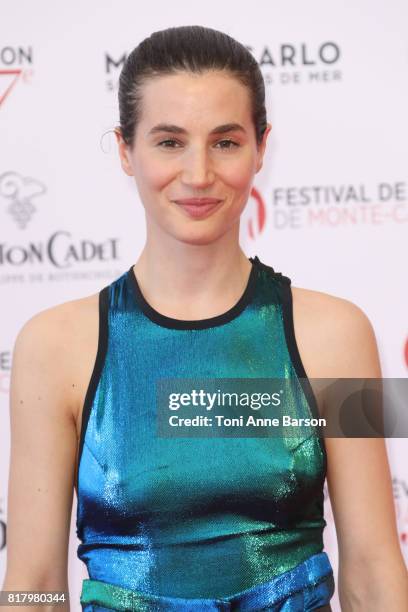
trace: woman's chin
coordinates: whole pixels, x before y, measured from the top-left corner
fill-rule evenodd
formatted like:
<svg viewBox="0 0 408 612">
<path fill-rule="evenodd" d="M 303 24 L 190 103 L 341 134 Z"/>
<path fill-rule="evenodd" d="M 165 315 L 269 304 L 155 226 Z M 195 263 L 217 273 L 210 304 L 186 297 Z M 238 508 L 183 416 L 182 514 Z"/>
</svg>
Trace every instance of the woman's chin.
<svg viewBox="0 0 408 612">
<path fill-rule="evenodd" d="M 176 231 L 167 233 L 171 234 L 177 241 L 187 244 L 196 245 L 207 245 L 213 243 L 225 233 L 225 229 L 218 227 L 202 224 L 201 227 L 186 227 L 185 229 L 178 226 Z"/>
</svg>

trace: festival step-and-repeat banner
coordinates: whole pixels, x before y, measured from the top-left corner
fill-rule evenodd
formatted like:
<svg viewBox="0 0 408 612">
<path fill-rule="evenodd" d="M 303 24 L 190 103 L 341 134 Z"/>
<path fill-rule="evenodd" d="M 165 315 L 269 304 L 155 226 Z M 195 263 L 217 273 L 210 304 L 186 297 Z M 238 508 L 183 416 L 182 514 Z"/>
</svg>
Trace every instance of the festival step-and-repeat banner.
<svg viewBox="0 0 408 612">
<path fill-rule="evenodd" d="M 3 0 L 0 27 L 0 282 L 1 304 L 0 341 L 0 582 L 5 570 L 7 539 L 7 489 L 9 458 L 9 388 L 13 346 L 18 331 L 33 314 L 56 304 L 95 293 L 130 267 L 137 259 L 145 238 L 145 216 L 133 180 L 122 172 L 112 131 L 118 122 L 118 78 L 127 54 L 150 33 L 170 26 L 200 24 L 222 30 L 246 45 L 259 63 L 265 78 L 269 121 L 273 124 L 262 169 L 255 177 L 253 189 L 241 222 L 241 243 L 248 256 L 255 255 L 292 279 L 292 284 L 346 298 L 364 310 L 375 328 L 384 378 L 408 377 L 407 313 L 408 153 L 408 40 L 406 34 L 408 4 L 402 0 L 383 2 L 366 0 L 304 3 L 299 0 L 249 3 L 241 1 L 193 3 L 185 1 L 136 3 L 129 0 L 52 3 Z M 408 562 L 408 451 L 405 439 L 388 439 L 387 443 L 401 548 Z M 75 530 L 76 502 L 74 498 L 69 555 L 69 576 L 72 611 L 80 610 L 79 595 L 86 569 L 76 556 L 77 541 Z M 337 540 L 332 512 L 326 490 L 325 546 L 336 573 L 338 568 Z M 336 591 L 332 609 L 340 610 Z"/>
</svg>

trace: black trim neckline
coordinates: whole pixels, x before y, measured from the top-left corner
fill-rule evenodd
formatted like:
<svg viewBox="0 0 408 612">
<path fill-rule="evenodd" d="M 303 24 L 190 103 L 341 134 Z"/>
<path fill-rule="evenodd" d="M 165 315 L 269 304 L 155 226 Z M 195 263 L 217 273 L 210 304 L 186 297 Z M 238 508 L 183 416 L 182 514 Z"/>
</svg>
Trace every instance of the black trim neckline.
<svg viewBox="0 0 408 612">
<path fill-rule="evenodd" d="M 166 316 L 154 309 L 147 301 L 143 295 L 133 270 L 133 263 L 127 272 L 127 276 L 137 303 L 145 315 L 152 321 L 160 326 L 172 329 L 188 330 L 189 329 L 204 329 L 219 326 L 228 323 L 238 316 L 252 300 L 254 293 L 259 270 L 261 263 L 256 255 L 253 259 L 251 256 L 248 260 L 252 262 L 252 266 L 244 292 L 239 299 L 230 309 L 223 313 L 208 318 L 195 320 L 184 320 Z"/>
</svg>

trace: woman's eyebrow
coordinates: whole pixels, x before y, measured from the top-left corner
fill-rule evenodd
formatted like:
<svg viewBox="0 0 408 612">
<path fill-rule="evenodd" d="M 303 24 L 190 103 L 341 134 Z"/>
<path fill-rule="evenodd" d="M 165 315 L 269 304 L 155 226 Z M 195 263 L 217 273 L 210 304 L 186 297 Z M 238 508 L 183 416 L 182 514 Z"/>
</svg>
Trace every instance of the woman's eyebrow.
<svg viewBox="0 0 408 612">
<path fill-rule="evenodd" d="M 173 124 L 160 123 L 153 127 L 148 133 L 150 135 L 155 134 L 161 132 L 165 132 L 177 134 L 187 134 L 188 132 L 183 128 Z M 237 123 L 228 123 L 218 126 L 212 130 L 211 130 L 210 134 L 223 134 L 227 132 L 234 131 L 240 131 L 246 133 L 245 128 L 241 125 Z"/>
</svg>

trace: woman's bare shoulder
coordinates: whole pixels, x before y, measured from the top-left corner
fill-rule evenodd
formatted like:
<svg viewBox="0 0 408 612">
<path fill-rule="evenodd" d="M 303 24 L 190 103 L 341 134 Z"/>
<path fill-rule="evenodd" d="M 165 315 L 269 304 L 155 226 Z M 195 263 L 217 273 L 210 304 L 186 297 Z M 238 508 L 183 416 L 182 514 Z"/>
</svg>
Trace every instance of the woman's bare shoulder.
<svg viewBox="0 0 408 612">
<path fill-rule="evenodd" d="M 320 291 L 297 287 L 292 287 L 293 305 L 293 313 L 295 333 L 306 371 L 312 377 L 366 376 L 362 373 L 358 374 L 358 358 L 375 363 L 377 349 L 373 327 L 368 317 L 361 307 L 348 299 Z M 367 354 L 363 355 L 364 350 Z"/>
<path fill-rule="evenodd" d="M 76 419 L 83 398 L 96 355 L 98 341 L 99 319 L 99 292 L 84 297 L 67 301 L 42 310 L 36 313 L 27 320 L 20 329 L 16 338 L 13 353 L 13 362 L 24 363 L 28 367 L 36 368 L 47 371 L 50 384 L 56 384 L 60 385 L 61 392 L 66 391 L 66 404 L 73 412 Z"/>
<path fill-rule="evenodd" d="M 21 327 L 16 338 L 16 348 L 23 344 L 30 348 L 47 353 L 58 351 L 61 356 L 72 350 L 85 338 L 93 336 L 98 327 L 98 314 L 99 292 L 87 296 L 63 302 L 41 310 L 33 314 Z"/>
<path fill-rule="evenodd" d="M 38 332 L 46 333 L 46 338 L 52 340 L 55 332 L 59 338 L 65 333 L 71 334 L 85 326 L 89 323 L 89 319 L 98 314 L 98 301 L 99 293 L 95 293 L 84 297 L 66 301 L 39 311 L 31 316 L 24 324 L 20 330 L 19 336 L 40 333 Z"/>
<path fill-rule="evenodd" d="M 360 321 L 368 319 L 364 311 L 355 303 L 345 298 L 320 291 L 299 287 L 292 287 L 293 308 L 299 317 L 307 317 L 309 323 L 316 322 L 322 327 L 329 325 L 332 329 L 334 324 L 337 326 L 348 325 L 354 321 Z"/>
<path fill-rule="evenodd" d="M 324 310 L 328 307 L 335 308 L 359 308 L 355 303 L 345 298 L 321 291 L 309 289 L 308 288 L 292 286 L 293 302 L 297 301 L 305 307 L 311 308 L 315 311 L 320 308 Z"/>
</svg>

